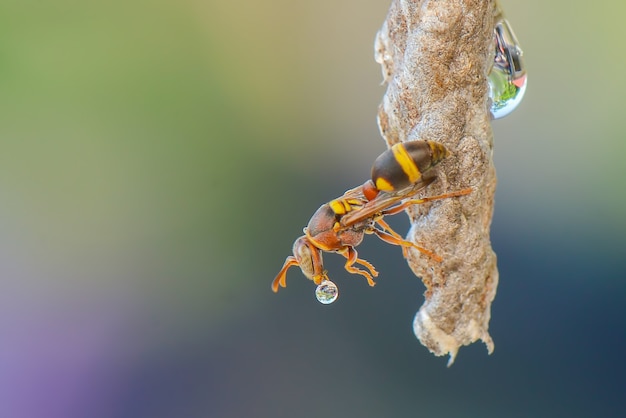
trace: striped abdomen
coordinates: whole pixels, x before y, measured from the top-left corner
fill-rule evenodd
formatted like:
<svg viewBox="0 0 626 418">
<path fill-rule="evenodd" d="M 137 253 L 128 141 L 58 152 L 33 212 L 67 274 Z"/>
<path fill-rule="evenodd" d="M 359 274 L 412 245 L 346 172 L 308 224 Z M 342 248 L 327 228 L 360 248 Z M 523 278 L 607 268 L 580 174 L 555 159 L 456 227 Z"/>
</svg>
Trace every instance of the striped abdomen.
<svg viewBox="0 0 626 418">
<path fill-rule="evenodd" d="M 413 141 L 398 143 L 380 155 L 375 161 L 372 167 L 372 180 L 378 190 L 387 191 L 401 190 L 417 182 L 422 178 L 422 174 L 448 156 L 450 152 L 439 142 L 418 140 Z"/>
</svg>

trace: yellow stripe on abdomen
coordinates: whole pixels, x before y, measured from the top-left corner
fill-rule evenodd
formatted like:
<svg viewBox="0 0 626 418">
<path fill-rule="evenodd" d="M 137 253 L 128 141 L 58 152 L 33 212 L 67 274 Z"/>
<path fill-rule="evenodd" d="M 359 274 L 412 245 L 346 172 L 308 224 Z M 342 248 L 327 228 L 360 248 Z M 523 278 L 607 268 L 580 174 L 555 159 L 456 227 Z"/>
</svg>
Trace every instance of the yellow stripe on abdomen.
<svg viewBox="0 0 626 418">
<path fill-rule="evenodd" d="M 400 166 L 402 170 L 407 176 L 410 183 L 414 183 L 418 181 L 421 177 L 421 173 L 419 169 L 413 160 L 404 147 L 402 143 L 398 143 L 393 146 L 392 149 L 393 154 L 396 161 Z"/>
<path fill-rule="evenodd" d="M 375 187 L 379 190 L 386 191 L 390 191 L 394 190 L 394 187 L 389 181 L 382 177 L 377 177 L 375 183 Z"/>
</svg>

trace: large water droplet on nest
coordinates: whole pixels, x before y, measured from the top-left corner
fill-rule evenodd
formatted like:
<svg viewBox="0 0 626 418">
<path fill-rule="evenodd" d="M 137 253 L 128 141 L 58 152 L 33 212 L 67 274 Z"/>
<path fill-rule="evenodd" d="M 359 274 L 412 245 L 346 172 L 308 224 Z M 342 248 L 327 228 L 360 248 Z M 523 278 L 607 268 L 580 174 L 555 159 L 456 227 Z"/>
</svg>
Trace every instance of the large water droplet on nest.
<svg viewBox="0 0 626 418">
<path fill-rule="evenodd" d="M 498 119 L 503 117 L 515 110 L 523 98 L 526 89 L 527 79 L 526 70 L 523 64 L 522 59 L 523 52 L 514 34 L 510 25 L 506 19 L 502 18 L 497 23 L 494 30 L 494 34 L 495 54 L 493 66 L 488 76 L 489 88 L 489 93 L 491 100 L 491 109 L 494 119 Z"/>
</svg>

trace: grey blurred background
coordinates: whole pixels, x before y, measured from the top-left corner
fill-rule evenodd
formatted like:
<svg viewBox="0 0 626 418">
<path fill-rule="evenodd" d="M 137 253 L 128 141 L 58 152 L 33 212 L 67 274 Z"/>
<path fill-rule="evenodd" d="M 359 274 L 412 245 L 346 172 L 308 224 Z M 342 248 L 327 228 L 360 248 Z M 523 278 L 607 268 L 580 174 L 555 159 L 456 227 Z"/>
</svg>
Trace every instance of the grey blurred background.
<svg viewBox="0 0 626 418">
<path fill-rule="evenodd" d="M 491 240 L 499 258 L 500 283 L 489 329 L 497 347 L 490 357 L 481 343 L 462 348 L 452 368 L 421 346 L 412 334 L 412 318 L 422 302 L 423 285 L 409 271 L 399 251 L 371 237 L 359 250 L 381 273 L 376 289 L 343 271 L 339 257 L 327 256 L 327 266 L 343 293 L 338 303 L 322 307 L 313 296 L 314 286 L 295 269 L 290 271 L 287 289 L 273 295 L 269 285 L 315 208 L 366 179 L 372 161 L 384 148 L 374 118 L 384 90 L 379 66 L 373 60 L 373 39 L 386 14 L 390 1 L 301 1 L 145 0 L 96 2 L 3 1 L 0 8 L 0 416 L 9 418 L 190 417 L 554 417 L 625 416 L 626 262 L 625 124 L 623 98 L 626 93 L 624 3 L 576 1 L 501 2 L 523 48 L 530 78 L 525 100 L 514 114 L 494 122 L 495 156 L 499 180 Z M 399 232 L 408 230 L 405 215 L 391 220 Z"/>
</svg>

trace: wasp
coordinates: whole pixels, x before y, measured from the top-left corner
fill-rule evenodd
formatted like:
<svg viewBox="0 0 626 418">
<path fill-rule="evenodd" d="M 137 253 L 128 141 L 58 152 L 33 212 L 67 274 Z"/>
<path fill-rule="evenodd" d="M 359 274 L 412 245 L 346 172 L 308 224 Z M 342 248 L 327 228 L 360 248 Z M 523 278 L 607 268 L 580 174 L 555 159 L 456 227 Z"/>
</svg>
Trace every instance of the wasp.
<svg viewBox="0 0 626 418">
<path fill-rule="evenodd" d="M 437 262 L 442 261 L 441 257 L 430 251 L 404 239 L 383 220 L 385 216 L 399 213 L 411 205 L 470 194 L 471 188 L 435 196 L 417 199 L 412 197 L 433 182 L 437 177 L 427 175 L 430 169 L 449 156 L 449 151 L 440 143 L 434 141 L 416 140 L 396 144 L 378 156 L 372 167 L 371 178 L 361 185 L 347 191 L 341 196 L 321 206 L 313 215 L 303 231 L 304 235 L 296 239 L 292 247 L 293 255 L 287 257 L 282 268 L 272 283 L 272 291 L 277 292 L 280 286 L 286 287 L 286 273 L 291 266 L 299 266 L 304 275 L 318 285 L 329 277 L 323 267 L 322 252 L 332 252 L 340 254 L 346 258 L 344 269 L 350 273 L 364 276 L 371 287 L 375 285 L 373 278 L 379 274 L 371 263 L 359 257 L 355 247 L 362 242 L 366 234 L 373 234 L 389 244 L 401 246 L 406 257 L 407 248 L 414 248 Z"/>
</svg>

